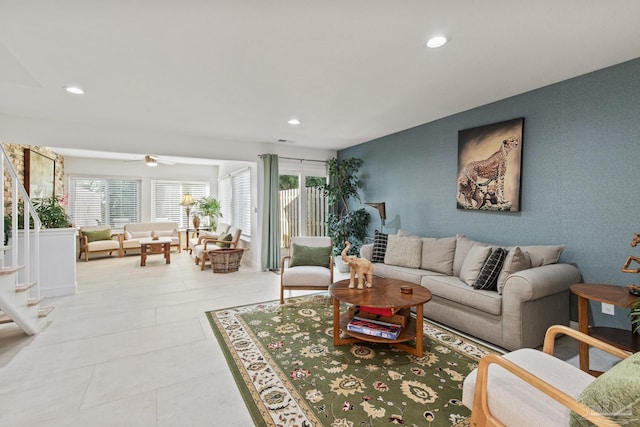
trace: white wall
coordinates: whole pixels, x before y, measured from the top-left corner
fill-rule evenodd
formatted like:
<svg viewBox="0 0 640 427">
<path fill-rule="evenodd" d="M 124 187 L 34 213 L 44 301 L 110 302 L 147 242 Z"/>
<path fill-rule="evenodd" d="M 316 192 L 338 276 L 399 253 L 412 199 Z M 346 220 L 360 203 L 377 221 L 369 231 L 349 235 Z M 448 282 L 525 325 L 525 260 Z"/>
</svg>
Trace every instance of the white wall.
<svg viewBox="0 0 640 427">
<path fill-rule="evenodd" d="M 134 162 L 65 157 L 65 190 L 68 185 L 68 177 L 74 175 L 84 175 L 104 177 L 128 177 L 142 180 L 141 193 L 141 222 L 147 222 L 151 220 L 151 180 L 158 179 L 189 181 L 210 181 L 211 195 L 217 198 L 217 180 L 219 172 L 218 166 L 172 165 L 166 165 L 160 164 L 155 167 L 147 167 L 143 161 L 132 161 Z"/>
</svg>

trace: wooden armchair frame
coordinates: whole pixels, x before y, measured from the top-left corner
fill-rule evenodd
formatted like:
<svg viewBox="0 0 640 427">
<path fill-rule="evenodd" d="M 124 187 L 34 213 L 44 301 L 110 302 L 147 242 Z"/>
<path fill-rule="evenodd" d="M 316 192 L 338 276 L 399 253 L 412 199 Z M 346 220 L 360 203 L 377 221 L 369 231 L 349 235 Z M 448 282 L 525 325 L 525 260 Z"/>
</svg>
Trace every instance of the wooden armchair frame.
<svg viewBox="0 0 640 427">
<path fill-rule="evenodd" d="M 111 239 L 117 236 L 117 240 L 113 240 L 118 242 L 118 249 L 112 249 L 88 250 L 89 246 L 88 237 L 81 232 L 78 233 L 79 239 L 79 253 L 78 258 L 79 260 L 84 252 L 85 256 L 85 262 L 89 262 L 89 253 L 108 252 L 110 256 L 115 251 L 118 257 L 123 257 L 124 253 L 122 246 L 122 242 L 123 238 L 122 234 L 118 233 L 111 233 Z"/>
<path fill-rule="evenodd" d="M 534 387 L 583 417 L 597 426 L 618 426 L 620 425 L 589 407 L 579 402 L 572 397 L 508 360 L 496 354 L 488 354 L 481 358 L 478 366 L 471 419 L 471 425 L 475 427 L 496 426 L 505 426 L 490 413 L 487 394 L 488 371 L 490 364 L 497 364 L 515 376 Z M 543 346 L 543 352 L 553 356 L 556 336 L 562 334 L 567 335 L 577 340 L 588 344 L 611 354 L 621 359 L 627 358 L 630 354 L 625 351 L 563 325 L 554 325 L 547 330 Z"/>
</svg>

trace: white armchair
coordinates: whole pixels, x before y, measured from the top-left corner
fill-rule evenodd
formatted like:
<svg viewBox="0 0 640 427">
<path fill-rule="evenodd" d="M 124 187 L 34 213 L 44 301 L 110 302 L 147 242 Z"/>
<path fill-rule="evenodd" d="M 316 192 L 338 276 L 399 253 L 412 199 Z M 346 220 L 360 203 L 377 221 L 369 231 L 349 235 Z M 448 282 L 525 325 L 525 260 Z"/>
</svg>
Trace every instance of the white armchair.
<svg viewBox="0 0 640 427">
<path fill-rule="evenodd" d="M 576 426 L 590 425 L 584 419 L 598 426 L 638 425 L 640 413 L 640 387 L 632 385 L 640 383 L 637 365 L 640 361 L 640 353 L 630 357 L 627 352 L 565 326 L 556 325 L 549 328 L 545 336 L 543 351 L 527 348 L 519 349 L 501 356 L 492 353 L 480 359 L 479 366 L 464 381 L 462 403 L 472 410 L 471 425 L 476 427 L 491 426 Z M 624 360 L 597 378 L 560 359 L 553 356 L 555 337 L 560 334 L 565 334 L 598 348 Z M 631 398 L 620 397 L 627 395 Z"/>
<path fill-rule="evenodd" d="M 291 239 L 290 255 L 282 257 L 280 269 L 280 303 L 284 304 L 284 289 L 301 290 L 320 290 L 327 289 L 333 282 L 333 266 L 332 245 L 330 237 L 304 237 L 298 236 Z"/>
</svg>

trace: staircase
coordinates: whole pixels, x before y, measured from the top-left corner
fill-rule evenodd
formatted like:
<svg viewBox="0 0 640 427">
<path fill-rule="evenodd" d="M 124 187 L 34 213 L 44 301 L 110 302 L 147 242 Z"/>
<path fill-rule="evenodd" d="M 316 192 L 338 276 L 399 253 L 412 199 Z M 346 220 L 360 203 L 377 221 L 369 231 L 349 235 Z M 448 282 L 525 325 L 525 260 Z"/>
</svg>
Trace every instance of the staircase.
<svg viewBox="0 0 640 427">
<path fill-rule="evenodd" d="M 11 186 L 11 203 L 8 207 L 9 213 L 5 212 L 5 191 L 0 192 L 0 217 L 4 218 L 8 216 L 11 220 L 11 230 L 5 230 L 6 221 L 0 221 L 0 235 L 5 237 L 5 231 L 9 232 L 12 237 L 12 246 L 0 246 L 0 324 L 14 322 L 28 335 L 37 334 L 46 324 L 45 319 L 54 307 L 40 307 L 44 298 L 39 293 L 39 268 L 30 268 L 31 264 L 35 263 L 34 267 L 39 267 L 39 245 L 41 224 L 34 207 L 0 140 L 0 175 L 4 189 L 7 176 Z M 22 228 L 30 231 L 18 234 L 18 222 L 22 220 Z M 18 259 L 25 260 L 24 265 L 16 265 Z M 33 228 L 29 229 L 29 223 L 33 221 Z M 24 212 L 21 219 L 19 213 Z"/>
</svg>

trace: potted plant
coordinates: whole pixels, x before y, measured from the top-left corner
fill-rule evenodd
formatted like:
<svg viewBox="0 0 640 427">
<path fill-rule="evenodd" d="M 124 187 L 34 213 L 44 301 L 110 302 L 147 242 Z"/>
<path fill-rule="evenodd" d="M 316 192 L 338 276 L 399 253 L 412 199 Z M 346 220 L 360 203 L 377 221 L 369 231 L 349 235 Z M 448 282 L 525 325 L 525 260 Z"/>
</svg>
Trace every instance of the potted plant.
<svg viewBox="0 0 640 427">
<path fill-rule="evenodd" d="M 633 332 L 637 332 L 636 333 L 640 331 L 640 298 L 639 296 L 630 307 L 631 309 L 629 316 L 631 320 Z"/>
<path fill-rule="evenodd" d="M 219 217 L 222 217 L 221 208 L 219 201 L 213 197 L 204 197 L 197 202 L 197 207 L 200 213 L 205 216 L 209 217 L 210 225 L 212 231 L 217 228 L 217 221 Z"/>
<path fill-rule="evenodd" d="M 359 250 L 366 235 L 369 215 L 364 208 L 350 210 L 349 201 L 360 201 L 358 190 L 362 187 L 362 183 L 357 173 L 363 161 L 357 158 L 351 158 L 340 161 L 333 157 L 328 164 L 329 182 L 322 187 L 330 207 L 333 211 L 328 214 L 327 221 L 327 232 L 332 241 L 337 269 L 342 272 L 348 271 L 348 266 L 342 265 L 340 255 L 345 246 L 345 241 L 349 241 L 351 246 L 348 255 L 359 255 Z"/>
</svg>

